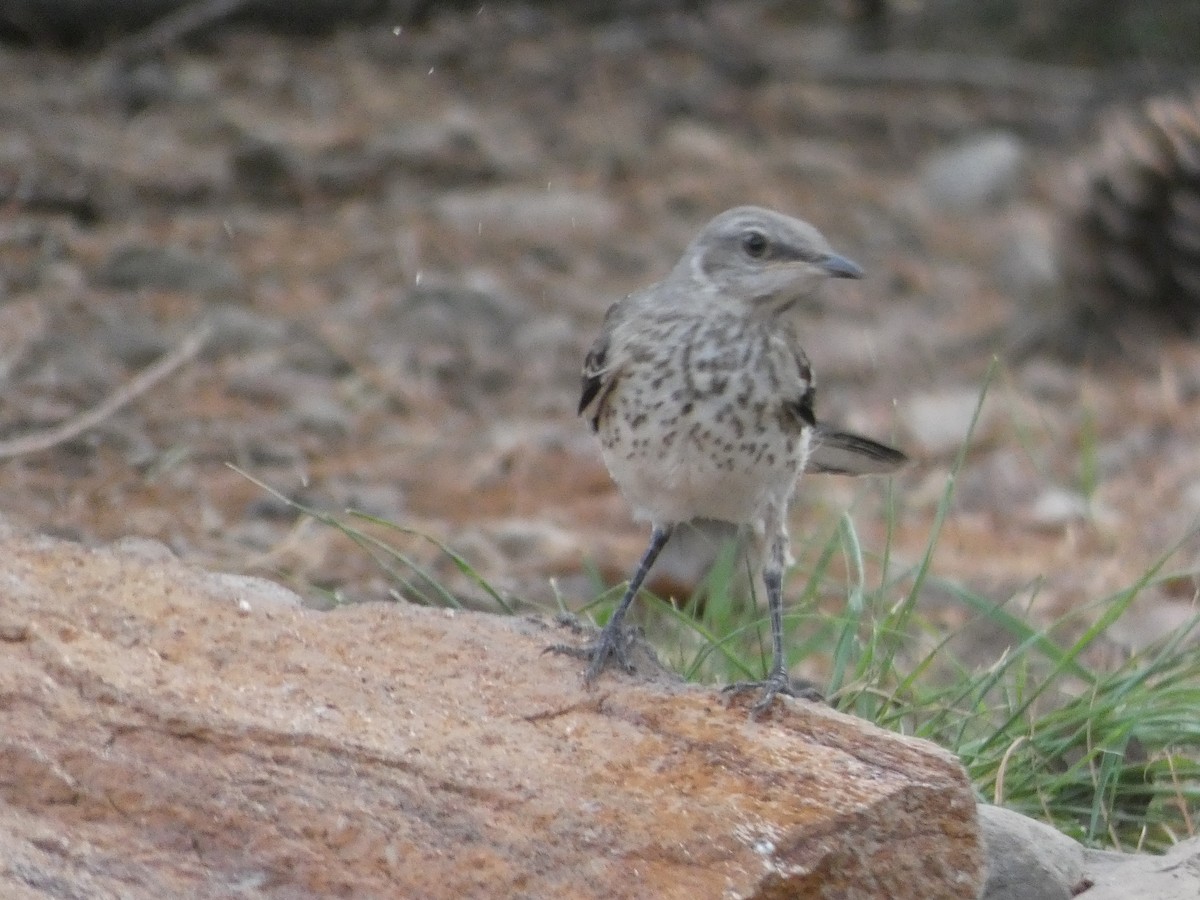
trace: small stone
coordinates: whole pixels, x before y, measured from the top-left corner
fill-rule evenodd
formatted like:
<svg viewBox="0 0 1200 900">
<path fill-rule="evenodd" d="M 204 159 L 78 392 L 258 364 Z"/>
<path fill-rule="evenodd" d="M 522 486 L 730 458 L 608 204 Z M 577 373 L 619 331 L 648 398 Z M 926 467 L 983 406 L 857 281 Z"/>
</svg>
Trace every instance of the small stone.
<svg viewBox="0 0 1200 900">
<path fill-rule="evenodd" d="M 921 181 L 926 197 L 932 205 L 957 212 L 977 212 L 1012 200 L 1020 188 L 1027 155 L 1025 148 L 1016 136 L 1005 131 L 975 136 L 938 154 L 927 162 L 922 172 Z"/>
<path fill-rule="evenodd" d="M 928 455 L 939 455 L 955 452 L 968 440 L 973 446 L 983 440 L 998 420 L 994 405 L 985 402 L 973 430 L 971 426 L 980 401 L 980 389 L 977 385 L 941 388 L 910 397 L 901 403 L 900 418 L 906 430 Z"/>
<path fill-rule="evenodd" d="M 216 598 L 223 601 L 233 600 L 239 613 L 245 614 L 257 609 L 300 609 L 303 605 L 301 598 L 292 591 L 281 585 L 262 578 L 225 573 L 207 572 L 202 575 L 201 585 L 208 590 Z"/>
<path fill-rule="evenodd" d="M 1029 517 L 1033 524 L 1049 528 L 1058 528 L 1074 522 L 1086 520 L 1091 512 L 1091 508 L 1087 498 L 1076 492 L 1056 487 L 1051 487 L 1043 492 L 1034 502 L 1029 512 Z"/>
<path fill-rule="evenodd" d="M 1052 298 L 1059 285 L 1059 271 L 1051 224 L 1045 216 L 1026 210 L 1019 213 L 1010 214 L 998 261 L 998 273 L 1001 284 L 1010 295 L 1025 301 L 1041 301 Z"/>
<path fill-rule="evenodd" d="M 987 860 L 987 878 L 981 900 L 1070 900 L 1073 888 L 1084 878 L 1084 847 L 1050 826 L 1005 808 L 988 804 L 979 804 L 978 813 Z"/>
<path fill-rule="evenodd" d="M 353 424 L 353 415 L 344 402 L 336 398 L 323 393 L 307 392 L 294 398 L 291 409 L 298 425 L 302 428 L 317 432 L 328 437 L 339 437 L 349 432 Z"/>
<path fill-rule="evenodd" d="M 130 535 L 116 540 L 108 545 L 111 550 L 146 563 L 172 561 L 177 559 L 175 552 L 166 544 L 159 540 L 136 535 Z"/>
<path fill-rule="evenodd" d="M 103 343 L 106 354 L 115 358 L 128 367 L 138 368 L 148 365 L 169 351 L 172 346 L 172 336 L 155 322 L 145 317 L 109 315 L 97 332 Z"/>
<path fill-rule="evenodd" d="M 1133 614 L 1122 616 L 1110 625 L 1106 636 L 1115 643 L 1135 653 L 1140 653 L 1174 636 L 1190 631 L 1184 640 L 1183 646 L 1194 647 L 1200 640 L 1200 635 L 1195 628 L 1190 628 L 1200 610 L 1190 601 L 1168 599 L 1159 590 L 1147 589 L 1138 596 Z"/>
<path fill-rule="evenodd" d="M 4 381 L 13 370 L 26 358 L 32 356 L 34 350 L 49 330 L 49 318 L 43 305 L 37 298 L 31 297 L 6 303 L 2 302 L 2 291 L 0 291 L 0 382 Z"/>
<path fill-rule="evenodd" d="M 0 621 L 0 642 L 11 643 L 20 643 L 29 640 L 32 632 L 28 622 L 6 621 Z"/>
<path fill-rule="evenodd" d="M 365 153 L 377 160 L 380 167 L 394 168 L 408 175 L 418 174 L 425 180 L 444 185 L 454 185 L 491 180 L 503 175 L 512 175 L 528 168 L 531 160 L 536 158 L 538 150 L 525 135 L 518 133 L 501 133 L 482 118 L 477 110 L 457 105 L 435 121 L 410 122 L 369 142 Z"/>
<path fill-rule="evenodd" d="M 250 350 L 278 344 L 286 338 L 289 325 L 283 320 L 269 316 L 239 304 L 220 304 L 211 311 L 209 320 L 213 327 L 213 333 L 206 344 L 205 355 L 213 359 L 228 354 L 242 354 Z"/>
<path fill-rule="evenodd" d="M 506 187 L 448 194 L 437 203 L 437 212 L 446 222 L 463 232 L 478 233 L 493 230 L 510 237 L 515 234 L 548 238 L 560 238 L 566 235 L 585 236 L 604 234 L 616 228 L 620 217 L 619 209 L 614 202 L 600 195 L 571 190 L 552 188 L 537 189 Z"/>
<path fill-rule="evenodd" d="M 263 202 L 301 202 L 311 178 L 298 154 L 289 146 L 279 141 L 248 134 L 240 140 L 232 151 L 231 168 L 237 188 L 251 198 Z"/>
<path fill-rule="evenodd" d="M 728 134 L 694 121 L 682 120 L 669 127 L 663 139 L 663 148 L 681 162 L 690 164 L 699 163 L 724 168 L 734 165 L 736 158 L 743 149 L 733 144 Z"/>
<path fill-rule="evenodd" d="M 1105 854 L 1103 869 L 1093 864 L 1089 866 L 1089 880 L 1093 885 L 1078 896 L 1083 900 L 1193 900 L 1200 895 L 1200 837 L 1193 837 L 1176 845 L 1161 856 L 1130 854 L 1122 858 L 1116 854 Z"/>
<path fill-rule="evenodd" d="M 127 245 L 118 249 L 111 255 L 97 274 L 96 279 L 103 286 L 120 290 L 137 290 L 147 288 L 178 291 L 215 298 L 232 298 L 245 291 L 242 276 L 228 259 L 204 255 L 176 246 Z"/>
</svg>

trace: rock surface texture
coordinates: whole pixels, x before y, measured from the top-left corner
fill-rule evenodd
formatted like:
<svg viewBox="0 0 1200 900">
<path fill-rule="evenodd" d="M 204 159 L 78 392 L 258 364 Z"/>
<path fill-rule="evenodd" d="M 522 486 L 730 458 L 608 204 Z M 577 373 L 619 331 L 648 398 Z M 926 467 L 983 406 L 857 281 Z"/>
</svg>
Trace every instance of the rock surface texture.
<svg viewBox="0 0 1200 900">
<path fill-rule="evenodd" d="M 610 675 L 591 693 L 581 690 L 578 662 L 541 653 L 561 632 L 540 622 L 390 604 L 363 604 L 323 613 L 307 610 L 272 582 L 203 573 L 148 542 L 101 549 L 8 531 L 0 535 L 0 711 L 0 895 L 7 897 L 687 897 L 974 898 L 982 887 L 983 860 L 974 800 L 959 763 L 942 750 L 804 702 L 784 702 L 760 723 L 710 689 Z"/>
</svg>

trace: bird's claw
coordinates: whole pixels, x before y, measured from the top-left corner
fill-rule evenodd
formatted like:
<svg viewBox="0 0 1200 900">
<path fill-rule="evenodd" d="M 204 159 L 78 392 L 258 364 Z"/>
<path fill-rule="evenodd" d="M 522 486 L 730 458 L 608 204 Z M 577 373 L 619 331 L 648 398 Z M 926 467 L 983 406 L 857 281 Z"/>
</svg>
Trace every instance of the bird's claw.
<svg viewBox="0 0 1200 900">
<path fill-rule="evenodd" d="M 751 708 L 751 718 L 757 719 L 771 707 L 776 696 L 784 695 L 823 703 L 825 699 L 819 688 L 813 683 L 803 679 L 791 679 L 785 671 L 776 670 L 771 672 L 765 680 L 736 682 L 723 688 L 723 693 L 732 695 L 749 691 L 761 690 L 762 694 Z"/>
<path fill-rule="evenodd" d="M 584 674 L 584 683 L 589 686 L 594 682 L 611 659 L 616 661 L 624 671 L 631 674 L 636 670 L 629 658 L 628 650 L 633 643 L 636 633 L 634 629 L 614 628 L 607 626 L 600 631 L 595 640 L 581 647 L 563 644 L 551 645 L 543 651 L 562 654 L 585 660 L 589 663 Z"/>
</svg>

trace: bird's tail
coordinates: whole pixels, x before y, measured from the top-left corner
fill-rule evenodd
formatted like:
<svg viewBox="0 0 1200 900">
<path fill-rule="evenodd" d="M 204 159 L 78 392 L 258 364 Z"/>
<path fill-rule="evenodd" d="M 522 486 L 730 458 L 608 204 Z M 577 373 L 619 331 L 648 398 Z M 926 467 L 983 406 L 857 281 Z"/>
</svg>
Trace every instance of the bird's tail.
<svg viewBox="0 0 1200 900">
<path fill-rule="evenodd" d="M 814 434 L 806 472 L 853 475 L 894 473 L 910 461 L 904 453 L 896 449 L 855 434 L 833 430 L 818 424 Z"/>
</svg>

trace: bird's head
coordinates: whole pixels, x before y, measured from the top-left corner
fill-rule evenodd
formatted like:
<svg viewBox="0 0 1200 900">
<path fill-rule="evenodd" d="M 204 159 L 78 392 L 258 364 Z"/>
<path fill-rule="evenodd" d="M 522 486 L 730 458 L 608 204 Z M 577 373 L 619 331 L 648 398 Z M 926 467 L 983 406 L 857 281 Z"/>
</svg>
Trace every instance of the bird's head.
<svg viewBox="0 0 1200 900">
<path fill-rule="evenodd" d="M 764 208 L 745 206 L 728 210 L 711 220 L 691 243 L 673 273 L 673 277 L 683 278 L 706 287 L 725 300 L 743 304 L 753 311 L 777 313 L 815 295 L 822 284 L 830 278 L 861 278 L 863 273 L 857 264 L 835 253 L 820 232 L 808 223 Z"/>
</svg>

